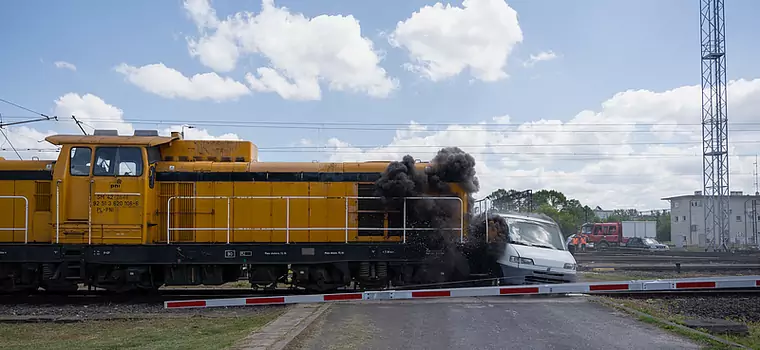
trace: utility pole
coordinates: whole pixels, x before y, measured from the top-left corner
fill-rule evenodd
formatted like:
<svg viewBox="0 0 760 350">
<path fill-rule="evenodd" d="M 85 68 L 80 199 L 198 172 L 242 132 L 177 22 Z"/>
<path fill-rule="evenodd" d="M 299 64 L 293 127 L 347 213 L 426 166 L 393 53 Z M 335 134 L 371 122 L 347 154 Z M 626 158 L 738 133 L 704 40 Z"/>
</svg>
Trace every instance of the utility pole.
<svg viewBox="0 0 760 350">
<path fill-rule="evenodd" d="M 756 154 L 754 165 L 754 180 L 755 196 L 760 195 L 760 191 L 758 179 L 758 157 Z"/>
<path fill-rule="evenodd" d="M 752 243 L 756 246 L 760 246 L 760 242 L 758 242 L 758 223 L 757 200 L 758 196 L 760 196 L 760 188 L 758 178 L 759 174 L 758 169 L 758 157 L 756 154 L 754 164 L 754 171 L 753 175 L 754 179 L 755 197 L 752 201 L 752 208 L 751 212 L 752 218 Z"/>
<path fill-rule="evenodd" d="M 707 237 L 713 236 L 707 249 L 726 250 L 730 235 L 729 180 L 728 136 L 726 81 L 724 0 L 700 0 L 701 77 L 702 105 L 703 171 L 703 191 L 705 202 L 705 232 Z"/>
<path fill-rule="evenodd" d="M 190 129 L 194 129 L 195 127 L 191 125 L 185 124 L 184 123 L 181 127 L 181 136 L 184 141 L 185 137 L 184 130 L 186 128 Z"/>
</svg>

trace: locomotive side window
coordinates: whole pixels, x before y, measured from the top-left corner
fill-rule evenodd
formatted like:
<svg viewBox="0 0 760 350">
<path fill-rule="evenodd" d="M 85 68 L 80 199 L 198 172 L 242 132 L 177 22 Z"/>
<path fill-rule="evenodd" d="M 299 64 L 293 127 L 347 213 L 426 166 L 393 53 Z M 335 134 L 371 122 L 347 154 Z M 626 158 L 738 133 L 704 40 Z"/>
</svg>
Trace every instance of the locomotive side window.
<svg viewBox="0 0 760 350">
<path fill-rule="evenodd" d="M 111 147 L 100 147 L 96 149 L 95 158 L 95 167 L 93 171 L 93 175 L 98 176 L 113 176 L 113 168 L 116 163 L 116 158 L 117 148 Z"/>
<path fill-rule="evenodd" d="M 86 147 L 72 147 L 70 155 L 70 174 L 73 176 L 89 176 L 90 172 L 91 158 L 92 152 L 90 148 Z"/>
<path fill-rule="evenodd" d="M 148 159 L 148 163 L 151 164 L 157 163 L 161 160 L 161 156 L 160 152 L 159 147 L 156 146 L 147 148 Z"/>
<path fill-rule="evenodd" d="M 143 172 L 142 152 L 140 148 L 134 147 L 99 147 L 96 151 L 95 156 L 96 160 L 93 174 L 97 176 L 141 176 Z"/>
<path fill-rule="evenodd" d="M 134 147 L 130 147 L 128 148 L 119 148 L 117 153 L 119 162 L 118 172 L 118 176 L 141 176 L 143 172 L 142 149 Z"/>
</svg>

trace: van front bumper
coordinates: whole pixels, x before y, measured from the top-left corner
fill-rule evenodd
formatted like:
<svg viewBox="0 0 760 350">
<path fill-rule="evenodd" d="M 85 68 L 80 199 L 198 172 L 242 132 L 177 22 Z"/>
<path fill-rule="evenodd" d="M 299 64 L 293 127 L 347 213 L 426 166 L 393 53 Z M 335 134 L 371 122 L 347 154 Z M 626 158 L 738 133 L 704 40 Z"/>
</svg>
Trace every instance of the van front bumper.
<svg viewBox="0 0 760 350">
<path fill-rule="evenodd" d="M 575 273 L 568 273 L 560 271 L 551 271 L 514 267 L 500 264 L 502 275 L 502 283 L 517 285 L 528 284 L 548 284 L 571 283 L 576 282 L 577 278 Z"/>
</svg>

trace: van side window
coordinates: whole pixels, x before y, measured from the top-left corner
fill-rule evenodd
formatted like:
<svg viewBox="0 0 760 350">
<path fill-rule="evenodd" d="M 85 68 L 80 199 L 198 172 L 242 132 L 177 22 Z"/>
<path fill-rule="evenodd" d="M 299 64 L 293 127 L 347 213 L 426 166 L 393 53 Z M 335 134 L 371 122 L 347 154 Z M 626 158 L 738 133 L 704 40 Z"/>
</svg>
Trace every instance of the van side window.
<svg viewBox="0 0 760 350">
<path fill-rule="evenodd" d="M 100 176 L 141 176 L 143 172 L 142 149 L 137 147 L 98 147 L 95 154 L 96 161 L 93 175 Z"/>
<path fill-rule="evenodd" d="M 70 155 L 70 174 L 73 176 L 89 176 L 90 172 L 91 158 L 92 152 L 90 148 L 86 147 L 72 147 Z"/>
</svg>

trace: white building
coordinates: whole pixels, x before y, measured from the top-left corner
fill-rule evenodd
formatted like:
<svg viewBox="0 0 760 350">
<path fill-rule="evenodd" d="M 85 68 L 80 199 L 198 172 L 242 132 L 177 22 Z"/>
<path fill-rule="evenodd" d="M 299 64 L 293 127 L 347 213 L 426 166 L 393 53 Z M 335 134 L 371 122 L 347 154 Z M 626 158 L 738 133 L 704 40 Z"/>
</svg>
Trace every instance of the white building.
<svg viewBox="0 0 760 350">
<path fill-rule="evenodd" d="M 682 195 L 662 198 L 670 202 L 671 214 L 671 240 L 678 247 L 686 245 L 704 247 L 714 238 L 712 232 L 708 237 L 705 233 L 704 208 L 704 198 L 701 191 L 695 191 L 693 195 Z M 729 245 L 740 244 L 756 245 L 760 228 L 760 195 L 745 195 L 740 191 L 730 191 L 729 200 Z"/>
<path fill-rule="evenodd" d="M 613 214 L 614 214 L 614 210 L 604 210 L 599 206 L 597 206 L 593 211 L 596 216 L 601 219 L 604 220 L 606 219 Z"/>
</svg>

